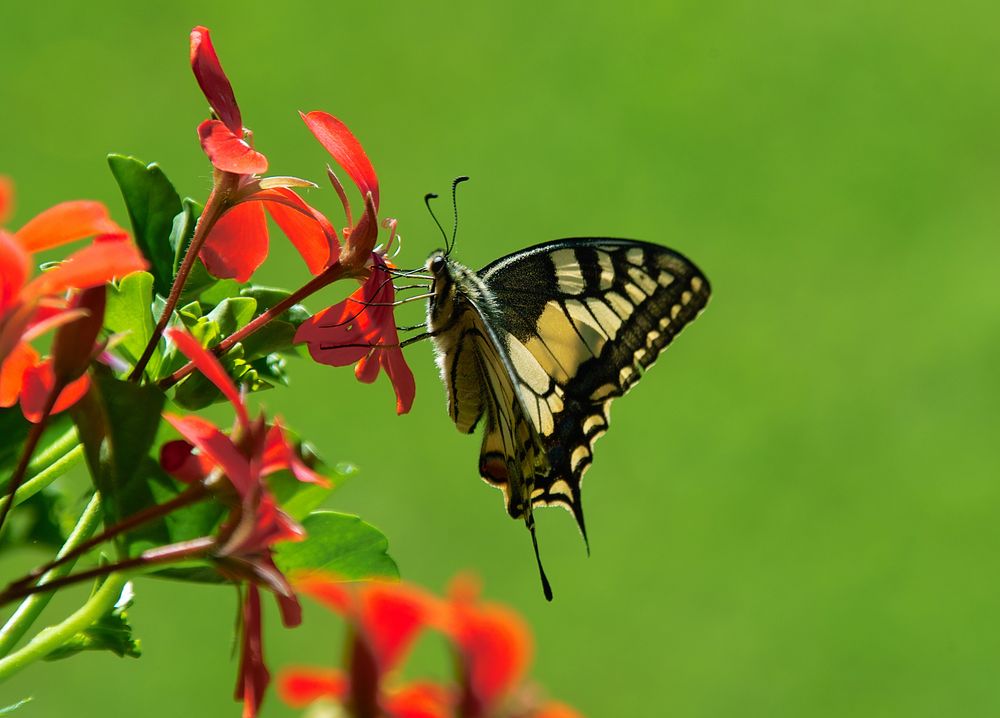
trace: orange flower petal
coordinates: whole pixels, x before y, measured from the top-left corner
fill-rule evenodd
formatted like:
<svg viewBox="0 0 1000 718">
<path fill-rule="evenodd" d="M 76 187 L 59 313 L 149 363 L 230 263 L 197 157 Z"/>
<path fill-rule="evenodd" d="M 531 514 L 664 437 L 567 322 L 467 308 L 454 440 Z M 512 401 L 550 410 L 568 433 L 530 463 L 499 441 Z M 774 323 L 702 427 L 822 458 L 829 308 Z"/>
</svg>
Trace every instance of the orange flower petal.
<svg viewBox="0 0 1000 718">
<path fill-rule="evenodd" d="M 265 201 L 265 207 L 271 216 L 298 251 L 305 261 L 310 272 L 315 276 L 339 256 L 339 245 L 334 228 L 324 216 L 306 203 L 293 191 L 283 188 L 262 191 L 255 196 L 263 199 L 267 196 L 274 196 L 282 201 Z"/>
<path fill-rule="evenodd" d="M 210 422 L 197 416 L 182 417 L 167 412 L 162 415 L 187 441 L 196 447 L 220 467 L 240 495 L 244 495 L 251 489 L 251 477 L 249 464 L 246 459 L 238 450 L 229 438 Z"/>
<path fill-rule="evenodd" d="M 24 293 L 33 297 L 62 292 L 72 288 L 85 289 L 98 286 L 112 280 L 147 268 L 148 264 L 139 251 L 125 236 L 118 236 L 98 240 L 72 254 L 54 269 L 45 272 L 31 281 Z"/>
<path fill-rule="evenodd" d="M 285 703 L 294 708 L 303 708 L 321 698 L 340 700 L 346 697 L 348 686 L 347 678 L 342 671 L 334 669 L 302 668 L 290 668 L 282 671 L 278 679 L 278 694 Z"/>
<path fill-rule="evenodd" d="M 549 702 L 541 707 L 541 708 L 530 716 L 530 718 L 583 718 L 583 715 L 574 709 L 567 705 L 555 702 Z"/>
<path fill-rule="evenodd" d="M 212 275 L 221 278 L 234 278 L 240 282 L 246 282 L 267 257 L 269 245 L 265 214 L 262 205 L 256 202 L 248 202 L 239 204 L 227 211 L 213 227 L 200 252 L 200 257 Z"/>
<path fill-rule="evenodd" d="M 256 150 L 243 138 L 242 133 L 235 133 L 220 120 L 206 120 L 197 127 L 202 147 L 214 166 L 221 171 L 245 175 L 261 174 L 267 170 L 268 162 L 265 156 Z"/>
<path fill-rule="evenodd" d="M 20 400 L 22 412 L 27 420 L 37 424 L 43 418 L 46 404 L 55 387 L 55 378 L 51 359 L 47 359 L 27 369 L 24 376 Z M 50 413 L 54 415 L 71 407 L 87 392 L 90 384 L 89 376 L 85 374 L 79 378 L 65 386 L 60 393 Z"/>
<path fill-rule="evenodd" d="M 12 235 L 0 230 L 0 320 L 5 311 L 15 303 L 30 274 L 30 255 L 24 251 Z"/>
<path fill-rule="evenodd" d="M 451 709 L 452 698 L 449 692 L 445 687 L 427 682 L 420 682 L 407 685 L 394 692 L 384 699 L 385 712 L 392 718 L 449 718 L 452 714 Z"/>
<path fill-rule="evenodd" d="M 379 188 L 376 173 L 361 144 L 350 131 L 345 124 L 333 116 L 321 111 L 314 111 L 306 114 L 299 113 L 309 129 L 334 159 L 348 174 L 358 187 L 363 197 L 371 191 L 376 210 L 379 203 Z"/>
<path fill-rule="evenodd" d="M 190 34 L 190 60 L 193 72 L 202 91 L 216 115 L 235 133 L 239 134 L 242 130 L 241 114 L 230 82 L 224 72 L 211 40 L 209 30 L 202 26 L 196 26 Z"/>
<path fill-rule="evenodd" d="M 14 207 L 14 185 L 10 178 L 4 176 L 0 176 L 0 223 L 4 223 L 13 215 Z"/>
<path fill-rule="evenodd" d="M 124 230 L 111 219 L 106 208 L 101 202 L 80 200 L 60 203 L 39 214 L 22 227 L 16 234 L 17 240 L 27 252 L 36 252 L 95 235 L 110 234 L 125 234 Z"/>
<path fill-rule="evenodd" d="M 0 365 L 0 407 L 10 407 L 16 403 L 21 392 L 26 372 L 39 362 L 39 355 L 27 342 L 18 343 Z"/>
<path fill-rule="evenodd" d="M 217 358 L 201 346 L 199 342 L 185 330 L 174 328 L 168 328 L 165 334 L 205 377 L 215 385 L 232 404 L 237 413 L 240 423 L 244 429 L 248 429 L 250 424 L 247 408 L 237 388 Z"/>
</svg>

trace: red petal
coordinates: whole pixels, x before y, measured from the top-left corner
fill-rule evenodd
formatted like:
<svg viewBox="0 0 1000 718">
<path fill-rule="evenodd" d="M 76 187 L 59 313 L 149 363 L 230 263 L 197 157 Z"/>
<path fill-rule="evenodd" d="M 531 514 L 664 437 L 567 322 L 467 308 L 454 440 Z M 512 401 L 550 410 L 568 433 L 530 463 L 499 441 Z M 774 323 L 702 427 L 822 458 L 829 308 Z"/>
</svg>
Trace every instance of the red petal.
<svg viewBox="0 0 1000 718">
<path fill-rule="evenodd" d="M 201 345 L 194 337 L 184 330 L 175 328 L 166 329 L 165 334 L 208 380 L 214 384 L 233 405 L 241 425 L 245 429 L 249 429 L 250 421 L 246 406 L 237 388 L 217 358 L 205 349 Z"/>
<path fill-rule="evenodd" d="M 72 254 L 56 268 L 45 272 L 31 281 L 25 290 L 25 294 L 32 296 L 39 296 L 59 293 L 72 288 L 85 289 L 101 285 L 116 278 L 122 277 L 132 272 L 146 269 L 149 265 L 133 244 L 126 237 L 116 237 L 108 240 L 96 241 Z"/>
<path fill-rule="evenodd" d="M 30 274 L 30 256 L 21 247 L 12 235 L 0 230 L 0 319 L 2 319 L 4 311 L 15 303 Z"/>
<path fill-rule="evenodd" d="M 381 362 L 393 386 L 397 400 L 397 415 L 409 413 L 415 397 L 415 380 L 412 372 L 408 366 L 401 350 L 396 348 L 381 349 Z"/>
<path fill-rule="evenodd" d="M 422 590 L 409 584 L 377 581 L 360 587 L 360 623 L 376 657 L 381 672 L 387 672 L 399 663 L 421 629 L 428 623 L 433 611 L 433 599 Z"/>
<path fill-rule="evenodd" d="M 267 257 L 269 245 L 265 214 L 262 205 L 256 202 L 249 202 L 239 204 L 227 211 L 212 228 L 207 239 L 200 252 L 200 256 L 209 272 L 218 278 L 234 278 L 240 282 L 246 282 Z"/>
<path fill-rule="evenodd" d="M 367 320 L 368 311 L 359 303 L 363 292 L 363 287 L 351 295 L 359 301 L 344 301 L 314 315 L 300 325 L 296 332 L 294 339 L 295 343 L 307 343 L 311 357 L 318 363 L 334 366 L 348 366 L 370 353 L 373 327 Z"/>
<path fill-rule="evenodd" d="M 425 682 L 410 684 L 396 691 L 384 700 L 385 711 L 392 718 L 449 718 L 452 714 L 450 709 L 452 700 L 448 690 L 443 686 Z"/>
<path fill-rule="evenodd" d="M 235 135 L 241 135 L 243 126 L 240 112 L 231 84 L 222 68 L 211 41 L 209 30 L 201 25 L 193 29 L 190 36 L 190 57 L 192 69 L 202 91 L 216 115 Z"/>
<path fill-rule="evenodd" d="M 265 206 L 271 216 L 298 251 L 305 261 L 311 274 L 317 274 L 334 261 L 339 254 L 339 245 L 335 230 L 324 216 L 305 202 L 294 192 L 288 189 L 280 188 L 258 193 L 255 197 L 272 196 L 280 197 L 285 202 L 265 201 Z M 288 206 L 289 203 L 298 209 Z"/>
<path fill-rule="evenodd" d="M 287 440 L 280 422 L 275 419 L 265 438 L 265 446 L 262 464 L 261 475 L 265 476 L 285 468 L 290 469 L 298 480 L 307 483 L 313 483 L 326 487 L 331 485 L 328 479 L 318 474 L 306 465 L 296 451 Z"/>
<path fill-rule="evenodd" d="M 494 605 L 458 608 L 455 628 L 453 635 L 465 660 L 471 690 L 485 706 L 493 705 L 520 680 L 530 660 L 531 646 L 529 631 L 521 618 L 505 607 Z"/>
<path fill-rule="evenodd" d="M 340 615 L 350 615 L 353 609 L 353 596 L 344 583 L 329 574 L 317 573 L 311 573 L 295 578 L 294 583 L 296 591 L 309 596 L 323 604 Z"/>
<path fill-rule="evenodd" d="M 205 479 L 213 467 L 213 463 L 206 455 L 193 453 L 193 445 L 184 440 L 173 440 L 163 444 L 160 451 L 160 464 L 164 471 L 174 478 L 189 484 L 196 483 Z"/>
<path fill-rule="evenodd" d="M 252 483 L 249 464 L 230 439 L 211 423 L 197 416 L 183 417 L 164 412 L 163 416 L 185 439 L 196 447 L 222 469 L 240 496 L 245 496 L 251 488 Z"/>
<path fill-rule="evenodd" d="M 21 392 L 26 372 L 39 362 L 39 355 L 28 343 L 22 342 L 17 344 L 0 365 L 0 407 L 10 407 L 16 403 Z"/>
<path fill-rule="evenodd" d="M 235 695 L 236 699 L 243 701 L 243 718 L 253 718 L 257 713 L 271 678 L 264 661 L 262 641 L 261 611 L 259 589 L 251 583 L 247 588 L 247 595 L 243 604 L 242 643 L 240 665 Z"/>
<path fill-rule="evenodd" d="M 206 120 L 197 127 L 203 149 L 214 166 L 221 171 L 245 175 L 261 174 L 267 170 L 268 164 L 266 157 L 261 153 L 253 149 L 249 143 L 243 138 L 242 133 L 237 134 L 232 131 L 220 120 Z"/>
<path fill-rule="evenodd" d="M 55 378 L 50 358 L 26 370 L 24 377 L 20 401 L 22 412 L 27 420 L 37 424 L 44 415 L 44 409 L 55 386 Z M 62 388 L 50 414 L 54 415 L 71 407 L 87 392 L 90 382 L 86 374 Z"/>
<path fill-rule="evenodd" d="M 111 219 L 105 206 L 101 202 L 80 200 L 61 203 L 44 211 L 33 218 L 16 233 L 17 240 L 27 252 L 36 252 L 91 236 L 106 234 L 125 234 L 124 230 Z"/>
<path fill-rule="evenodd" d="M 290 668 L 282 671 L 278 678 L 278 694 L 285 703 L 294 708 L 303 708 L 321 698 L 342 699 L 347 695 L 347 679 L 342 671 L 335 669 L 301 668 Z"/>
<path fill-rule="evenodd" d="M 376 173 L 361 144 L 341 121 L 325 112 L 314 111 L 307 114 L 300 114 L 310 130 L 334 159 L 348 174 L 358 187 L 363 197 L 370 191 L 372 194 L 376 210 L 379 203 L 379 188 Z"/>
<path fill-rule="evenodd" d="M 14 186 L 12 181 L 7 176 L 0 176 L 0 224 L 4 223 L 13 215 L 14 207 Z"/>
<path fill-rule="evenodd" d="M 541 708 L 530 716 L 530 718 L 583 718 L 583 715 L 565 704 L 553 702 L 549 702 L 541 707 Z"/>
<path fill-rule="evenodd" d="M 359 361 L 355 368 L 355 375 L 358 380 L 364 383 L 373 383 L 377 377 L 381 368 L 380 353 L 378 350 L 373 350 Z"/>
</svg>

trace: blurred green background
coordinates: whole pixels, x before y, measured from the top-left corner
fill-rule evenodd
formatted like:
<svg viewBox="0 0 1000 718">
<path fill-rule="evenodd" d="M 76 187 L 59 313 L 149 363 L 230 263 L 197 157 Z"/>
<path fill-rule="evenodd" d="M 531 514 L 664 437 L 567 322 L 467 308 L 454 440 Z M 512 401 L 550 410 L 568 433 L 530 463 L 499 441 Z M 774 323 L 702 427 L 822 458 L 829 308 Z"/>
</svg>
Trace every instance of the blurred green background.
<svg viewBox="0 0 1000 718">
<path fill-rule="evenodd" d="M 500 495 L 477 479 L 478 441 L 453 430 L 427 344 L 407 350 L 419 387 L 413 412 L 397 419 L 388 383 L 359 385 L 348 370 L 296 362 L 292 388 L 259 398 L 336 460 L 354 461 L 363 472 L 332 497 L 335 508 L 358 513 L 385 531 L 405 577 L 438 590 L 465 568 L 483 577 L 487 595 L 521 610 L 536 632 L 535 679 L 589 716 L 991 716 L 1000 713 L 1000 451 L 996 402 L 1000 385 L 1000 242 L 1000 88 L 995 71 L 1000 11 L 987 3 L 874 0 L 838 2 L 452 3 L 7 3 L 0 31 L 0 171 L 16 179 L 20 203 L 13 227 L 59 199 L 102 198 L 126 221 L 103 155 L 115 150 L 160 163 L 182 193 L 204 199 L 211 177 L 194 131 L 207 109 L 188 68 L 187 33 L 195 23 L 209 26 L 257 144 L 270 158 L 272 172 L 321 179 L 327 158 L 295 113 L 322 108 L 344 119 L 362 139 L 382 179 L 384 211 L 400 220 L 406 264 L 415 265 L 441 243 L 420 199 L 466 173 L 457 259 L 473 266 L 542 240 L 585 233 L 635 237 L 668 244 L 693 258 L 714 282 L 714 300 L 631 395 L 615 404 L 613 430 L 601 441 L 585 488 L 593 555 L 587 559 L 570 516 L 554 509 L 540 514 L 540 541 L 557 600 L 542 600 L 525 529 L 505 516 Z M 0 689 L 0 704 L 35 693 L 23 716 L 231 716 L 233 592 L 143 580 L 131 616 L 146 649 L 140 662 L 99 655 L 33 667 Z M 267 644 L 271 665 L 335 663 L 340 653 L 339 623 L 312 607 L 301 630 L 280 631 L 271 609 Z M 264 280 L 292 287 L 307 275 L 285 240 L 277 236 Z M 444 650 L 432 639 L 421 644 L 406 674 L 444 673 Z M 307 198 L 333 215 L 337 198 L 325 188 Z M 270 696 L 264 716 L 296 715 Z M 314 310 L 337 299 L 343 286 L 310 303 Z"/>
</svg>

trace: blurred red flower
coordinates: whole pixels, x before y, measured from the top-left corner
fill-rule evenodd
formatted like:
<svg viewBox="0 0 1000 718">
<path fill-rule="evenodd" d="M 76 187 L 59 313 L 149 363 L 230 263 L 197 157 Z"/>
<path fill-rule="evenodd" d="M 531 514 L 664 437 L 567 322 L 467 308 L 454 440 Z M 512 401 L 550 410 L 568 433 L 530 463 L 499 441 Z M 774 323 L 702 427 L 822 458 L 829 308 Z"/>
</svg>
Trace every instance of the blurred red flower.
<svg viewBox="0 0 1000 718">
<path fill-rule="evenodd" d="M 74 404 L 86 391 L 89 381 L 78 365 L 73 377 L 55 375 L 52 360 L 43 360 L 29 342 L 47 331 L 90 317 L 93 326 L 95 308 L 75 307 L 63 297 L 66 292 L 100 287 L 115 278 L 149 266 L 123 229 L 112 220 L 103 204 L 91 201 L 72 201 L 59 204 L 39 214 L 13 234 L 0 228 L 0 407 L 12 406 L 20 397 L 23 414 L 34 423 L 41 419 L 50 394 L 58 383 L 62 389 L 52 408 L 53 414 Z M 75 252 L 51 269 L 30 280 L 33 253 L 94 236 L 91 244 Z M 5 214 L 13 204 L 11 183 L 5 179 L 0 185 L 0 213 Z"/>
</svg>

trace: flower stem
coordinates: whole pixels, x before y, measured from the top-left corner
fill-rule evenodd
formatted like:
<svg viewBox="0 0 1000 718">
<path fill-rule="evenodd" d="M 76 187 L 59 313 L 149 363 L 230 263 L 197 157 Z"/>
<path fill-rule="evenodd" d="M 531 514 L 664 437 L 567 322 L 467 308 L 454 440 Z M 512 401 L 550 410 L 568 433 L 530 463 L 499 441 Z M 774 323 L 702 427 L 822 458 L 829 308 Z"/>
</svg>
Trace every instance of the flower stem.
<svg viewBox="0 0 1000 718">
<path fill-rule="evenodd" d="M 48 396 L 39 421 L 32 426 L 22 451 L 20 459 L 7 487 L 7 491 L 3 507 L 0 511 L 0 530 L 14 504 L 15 495 L 23 480 L 31 458 L 44 432 L 50 414 L 64 386 L 63 382 L 57 380 Z"/>
<path fill-rule="evenodd" d="M 80 462 L 85 454 L 82 444 L 77 445 L 26 481 L 17 489 L 14 498 L 14 506 L 19 505 L 49 485 L 58 478 L 66 473 Z"/>
<path fill-rule="evenodd" d="M 143 352 L 128 378 L 129 382 L 138 382 L 153 354 L 179 300 L 188 277 L 203 245 L 214 225 L 229 206 L 231 196 L 237 186 L 240 175 L 217 171 L 215 186 L 206 201 L 205 207 L 197 223 L 195 231 L 173 283 L 163 311 Z"/>
<path fill-rule="evenodd" d="M 118 600 L 127 579 L 124 573 L 112 573 L 82 607 L 59 624 L 45 628 L 20 650 L 0 660 L 0 682 L 47 655 L 101 618 Z"/>
<path fill-rule="evenodd" d="M 48 603 L 52 593 L 41 593 L 25 598 L 12 615 L 0 630 L 0 657 L 7 655 L 33 623 Z M 59 551 L 57 557 L 63 556 L 89 537 L 97 527 L 102 517 L 100 494 L 95 493 L 81 515 L 76 525 Z M 38 582 L 39 586 L 47 584 L 67 574 L 72 568 L 74 562 L 70 561 L 45 573 Z"/>
<path fill-rule="evenodd" d="M 244 340 L 262 327 L 314 293 L 345 275 L 344 268 L 340 262 L 335 262 L 298 289 L 254 319 L 245 326 L 227 337 L 211 348 L 211 352 L 216 356 L 222 356 L 238 343 Z M 165 390 L 175 385 L 194 370 L 194 364 L 190 362 L 157 384 L 160 389 Z"/>
<path fill-rule="evenodd" d="M 166 503 L 154 505 L 135 513 L 111 526 L 99 534 L 74 546 L 68 551 L 59 555 L 48 563 L 34 570 L 22 578 L 10 583 L 8 587 L 0 596 L 7 600 L 10 594 L 42 575 L 76 558 L 104 542 L 118 535 L 150 521 L 170 513 L 177 509 L 195 503 L 210 494 L 201 484 L 196 484 Z"/>
</svg>

